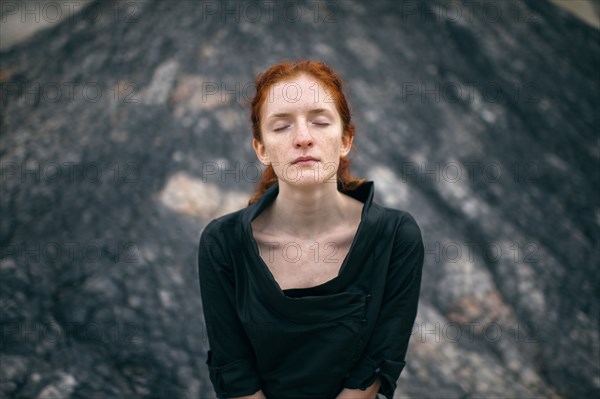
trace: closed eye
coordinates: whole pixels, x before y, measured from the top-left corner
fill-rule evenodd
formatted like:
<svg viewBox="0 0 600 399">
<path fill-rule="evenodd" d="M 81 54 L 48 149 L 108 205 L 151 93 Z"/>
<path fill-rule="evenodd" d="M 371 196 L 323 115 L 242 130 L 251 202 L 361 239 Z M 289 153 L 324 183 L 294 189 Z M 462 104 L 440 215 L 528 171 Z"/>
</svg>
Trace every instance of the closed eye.
<svg viewBox="0 0 600 399">
<path fill-rule="evenodd" d="M 288 127 L 290 126 L 284 126 L 279 128 L 273 129 L 275 132 L 281 131 L 287 128 Z"/>
<path fill-rule="evenodd" d="M 329 126 L 329 123 L 322 123 L 314 122 L 315 125 L 322 126 Z"/>
</svg>

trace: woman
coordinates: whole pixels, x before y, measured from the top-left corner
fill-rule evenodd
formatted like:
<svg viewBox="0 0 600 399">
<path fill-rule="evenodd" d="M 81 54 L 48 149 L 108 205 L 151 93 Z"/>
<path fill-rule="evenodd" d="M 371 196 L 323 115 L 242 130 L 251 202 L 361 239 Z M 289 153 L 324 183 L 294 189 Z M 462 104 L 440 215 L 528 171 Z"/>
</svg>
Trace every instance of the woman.
<svg viewBox="0 0 600 399">
<path fill-rule="evenodd" d="M 272 398 L 369 399 L 381 396 L 391 399 L 399 376 L 405 364 L 405 356 L 417 310 L 424 254 L 421 232 L 415 220 L 408 212 L 385 207 L 373 202 L 374 182 L 351 178 L 348 156 L 352 147 L 354 128 L 339 76 L 323 62 L 304 60 L 276 64 L 256 78 L 256 94 L 252 101 L 253 147 L 259 160 L 267 166 L 256 193 L 249 201 L 248 207 L 213 220 L 205 228 L 200 237 L 199 274 L 202 300 L 210 348 L 206 359 L 211 381 L 219 398 Z"/>
</svg>

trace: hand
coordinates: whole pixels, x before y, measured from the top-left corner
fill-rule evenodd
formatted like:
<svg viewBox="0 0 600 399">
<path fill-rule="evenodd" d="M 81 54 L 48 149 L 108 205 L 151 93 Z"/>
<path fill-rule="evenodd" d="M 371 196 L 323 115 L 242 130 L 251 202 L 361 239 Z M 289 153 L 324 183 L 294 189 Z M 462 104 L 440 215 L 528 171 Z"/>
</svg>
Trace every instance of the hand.
<svg viewBox="0 0 600 399">
<path fill-rule="evenodd" d="M 370 387 L 365 390 L 344 388 L 336 398 L 337 399 L 377 399 L 377 394 L 381 385 L 381 380 L 379 376 L 377 376 L 374 382 Z"/>
<path fill-rule="evenodd" d="M 266 399 L 266 397 L 262 391 L 263 390 L 260 390 L 255 393 L 251 395 L 247 396 L 240 397 L 234 398 L 230 398 L 233 399 Z"/>
</svg>

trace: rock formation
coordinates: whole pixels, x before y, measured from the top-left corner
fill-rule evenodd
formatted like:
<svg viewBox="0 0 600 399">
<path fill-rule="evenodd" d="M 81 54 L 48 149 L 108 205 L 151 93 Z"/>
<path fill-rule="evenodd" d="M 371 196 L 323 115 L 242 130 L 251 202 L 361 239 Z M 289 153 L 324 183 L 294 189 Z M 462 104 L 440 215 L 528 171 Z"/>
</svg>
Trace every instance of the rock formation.
<svg viewBox="0 0 600 399">
<path fill-rule="evenodd" d="M 422 229 L 426 250 L 421 303 L 404 370 L 398 383 L 397 397 L 422 398 L 519 397 L 572 398 L 593 397 L 599 394 L 598 280 L 600 212 L 598 202 L 600 143 L 598 136 L 600 32 L 546 1 L 417 2 L 306 1 L 286 2 L 95 2 L 67 20 L 0 54 L 1 131 L 0 304 L 1 344 L 0 393 L 7 398 L 214 398 L 205 362 L 208 345 L 203 324 L 196 266 L 199 233 L 210 219 L 243 207 L 255 186 L 259 165 L 251 146 L 249 103 L 255 74 L 281 59 L 316 58 L 331 64 L 345 79 L 357 129 L 353 174 L 375 181 L 375 201 L 412 212 Z"/>
</svg>

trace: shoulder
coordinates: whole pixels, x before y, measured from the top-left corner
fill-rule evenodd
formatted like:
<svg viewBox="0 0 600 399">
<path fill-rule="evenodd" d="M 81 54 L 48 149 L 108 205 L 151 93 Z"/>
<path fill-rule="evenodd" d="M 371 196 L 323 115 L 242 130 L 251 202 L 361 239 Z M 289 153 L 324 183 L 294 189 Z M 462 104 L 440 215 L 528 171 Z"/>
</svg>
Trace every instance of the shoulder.
<svg viewBox="0 0 600 399">
<path fill-rule="evenodd" d="M 238 238 L 241 234 L 241 210 L 210 220 L 200 234 L 198 249 L 198 270 L 201 275 L 212 275 L 217 272 L 230 276 L 234 269 L 233 254 L 234 248 L 237 248 Z"/>
<path fill-rule="evenodd" d="M 227 214 L 211 220 L 208 222 L 201 232 L 199 242 L 201 247 L 206 245 L 211 246 L 218 246 L 223 249 L 226 245 L 234 242 L 236 237 L 240 236 L 242 225 L 242 210 L 241 210 Z"/>
<path fill-rule="evenodd" d="M 404 210 L 386 207 L 383 207 L 385 214 L 385 220 L 389 225 L 389 230 L 393 231 L 395 245 L 423 245 L 422 242 L 423 241 L 421 229 L 414 216 L 409 212 Z"/>
<path fill-rule="evenodd" d="M 411 213 L 405 210 L 387 207 L 382 207 L 385 216 L 384 219 L 387 223 L 394 227 L 396 231 L 400 231 L 404 234 L 421 235 L 420 227 L 415 218 Z"/>
<path fill-rule="evenodd" d="M 242 220 L 241 216 L 244 209 L 242 209 L 237 211 L 223 215 L 219 217 L 213 219 L 208 222 L 202 231 L 201 235 L 207 235 L 216 236 L 226 234 L 231 234 L 236 230 L 241 228 Z"/>
<path fill-rule="evenodd" d="M 398 209 L 388 208 L 384 208 L 389 221 L 391 234 L 393 234 L 390 263 L 394 269 L 406 275 L 413 272 L 420 272 L 424 266 L 425 249 L 422 235 L 420 227 L 413 215 L 407 211 Z"/>
</svg>

